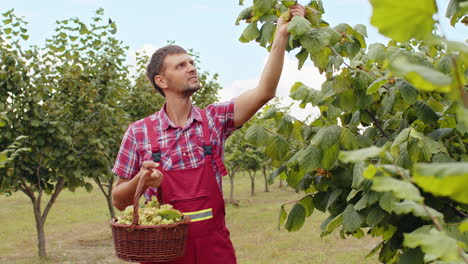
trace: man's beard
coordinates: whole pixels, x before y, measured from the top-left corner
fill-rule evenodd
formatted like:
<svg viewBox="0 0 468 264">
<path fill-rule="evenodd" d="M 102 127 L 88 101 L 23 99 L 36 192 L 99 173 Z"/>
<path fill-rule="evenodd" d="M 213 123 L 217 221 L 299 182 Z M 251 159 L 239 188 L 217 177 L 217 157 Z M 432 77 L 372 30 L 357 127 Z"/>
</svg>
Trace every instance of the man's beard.
<svg viewBox="0 0 468 264">
<path fill-rule="evenodd" d="M 189 85 L 184 89 L 183 94 L 188 97 L 192 96 L 193 94 L 201 88 L 201 84 L 199 83 L 198 83 L 194 85 Z"/>
</svg>

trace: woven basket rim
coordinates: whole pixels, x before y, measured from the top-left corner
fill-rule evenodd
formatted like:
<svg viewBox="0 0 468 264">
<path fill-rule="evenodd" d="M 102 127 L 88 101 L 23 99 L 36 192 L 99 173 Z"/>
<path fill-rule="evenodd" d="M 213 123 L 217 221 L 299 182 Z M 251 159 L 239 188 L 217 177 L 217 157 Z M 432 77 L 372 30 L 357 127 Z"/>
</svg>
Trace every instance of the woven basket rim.
<svg viewBox="0 0 468 264">
<path fill-rule="evenodd" d="M 128 228 L 139 229 L 137 230 L 146 229 L 160 229 L 164 228 L 167 229 L 175 227 L 179 225 L 189 224 L 191 220 L 189 216 L 183 215 L 183 217 L 182 221 L 175 223 L 170 224 L 150 225 L 144 225 L 136 224 L 138 225 L 128 224 L 123 224 L 117 223 L 117 218 L 112 218 L 110 221 L 110 225 L 115 227 Z"/>
</svg>

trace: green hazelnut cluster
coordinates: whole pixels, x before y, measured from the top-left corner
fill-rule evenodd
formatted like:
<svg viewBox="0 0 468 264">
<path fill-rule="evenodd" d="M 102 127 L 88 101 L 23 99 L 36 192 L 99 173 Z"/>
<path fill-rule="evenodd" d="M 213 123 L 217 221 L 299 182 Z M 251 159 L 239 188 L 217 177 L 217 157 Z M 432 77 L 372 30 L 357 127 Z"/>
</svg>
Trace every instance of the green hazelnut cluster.
<svg viewBox="0 0 468 264">
<path fill-rule="evenodd" d="M 169 204 L 165 204 L 159 205 L 158 201 L 149 201 L 142 207 L 138 208 L 139 218 L 138 225 L 160 225 L 176 223 L 182 221 L 182 213 L 174 208 Z M 117 223 L 122 224 L 132 224 L 133 216 L 133 205 L 127 207 L 124 212 L 123 216 L 117 218 Z"/>
</svg>

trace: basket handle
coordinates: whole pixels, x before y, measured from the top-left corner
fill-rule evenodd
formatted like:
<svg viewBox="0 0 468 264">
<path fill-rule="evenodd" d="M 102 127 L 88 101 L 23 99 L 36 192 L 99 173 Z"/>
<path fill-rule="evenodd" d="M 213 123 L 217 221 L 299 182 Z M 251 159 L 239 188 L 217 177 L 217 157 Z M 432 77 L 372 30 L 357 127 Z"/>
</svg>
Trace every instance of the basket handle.
<svg viewBox="0 0 468 264">
<path fill-rule="evenodd" d="M 138 225 L 139 217 L 138 208 L 139 210 L 139 201 L 142 195 L 146 190 L 144 182 L 145 182 L 145 175 L 142 175 L 139 180 L 134 197 L 133 210 L 132 228 Z"/>
</svg>

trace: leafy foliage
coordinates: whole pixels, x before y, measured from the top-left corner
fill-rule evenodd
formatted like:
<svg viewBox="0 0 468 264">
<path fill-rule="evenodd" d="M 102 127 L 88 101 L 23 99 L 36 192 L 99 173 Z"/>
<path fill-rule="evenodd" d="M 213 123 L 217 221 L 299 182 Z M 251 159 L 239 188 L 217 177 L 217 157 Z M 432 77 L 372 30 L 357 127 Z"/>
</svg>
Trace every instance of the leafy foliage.
<svg viewBox="0 0 468 264">
<path fill-rule="evenodd" d="M 94 186 L 88 181 L 94 180 L 106 198 L 110 214 L 114 215 L 111 194 L 115 176 L 111 171 L 124 132 L 129 123 L 152 113 L 161 108 L 164 99 L 155 95 L 143 73 L 147 57 L 138 54 L 138 75 L 134 83 L 130 82 L 128 67 L 125 63 L 127 47 L 115 37 L 117 26 L 111 19 L 104 19 L 104 9 L 99 9 L 88 25 L 77 18 L 58 21 L 54 35 L 47 39 L 44 47 L 28 47 L 26 22 L 14 15 L 13 10 L 3 13 L 3 22 L 0 27 L 0 125 L 2 132 L 0 139 L 0 194 L 7 194 L 22 190 L 32 201 L 38 234 L 39 255 L 46 258 L 44 226 L 48 214 L 60 192 L 65 188 L 73 191 L 77 188 L 83 187 L 90 192 Z M 204 88 L 193 98 L 196 105 L 203 107 L 217 100 L 217 91 L 222 88 L 217 82 L 217 76 L 201 71 L 200 80 Z M 51 195 L 49 201 L 43 206 L 43 194 Z M 198 61 L 198 54 L 190 50 L 190 54 Z"/>
<path fill-rule="evenodd" d="M 309 123 L 292 121 L 290 126 L 285 126 L 287 115 L 275 109 L 268 109 L 263 118 L 275 120 L 277 129 L 265 129 L 259 126 L 249 127 L 246 139 L 259 146 L 267 144 L 265 153 L 271 158 L 276 169 L 271 176 L 272 181 L 279 176 L 286 178 L 289 186 L 311 198 L 315 209 L 331 214 L 322 224 L 322 237 L 338 229 L 343 239 L 351 235 L 360 238 L 366 234 L 383 239 L 369 254 L 379 253 L 379 260 L 384 263 L 467 263 L 466 218 L 468 214 L 467 187 L 468 142 L 467 101 L 468 53 L 466 44 L 448 41 L 435 33 L 433 15 L 438 9 L 435 2 L 415 1 L 409 4 L 398 1 L 370 1 L 373 7 L 371 22 L 383 34 L 392 39 L 387 45 L 366 43 L 367 32 L 363 25 L 352 26 L 343 23 L 333 27 L 322 19 L 323 7 L 321 0 L 312 0 L 306 7 L 306 18 L 292 18 L 288 28 L 291 34 L 287 49 L 291 52 L 297 50 L 298 68 L 309 58 L 327 78 L 319 92 L 299 82 L 291 87 L 291 98 L 300 102 L 301 107 L 310 104 L 319 108 L 322 116 Z M 280 225 L 291 231 L 299 230 L 308 215 L 298 200 L 288 215 L 283 204 L 280 211 Z M 268 11 L 263 8 L 262 14 L 239 20 L 257 26 L 268 19 L 266 14 L 280 15 L 286 10 L 285 3 L 277 4 Z M 467 5 L 451 0 L 447 13 L 454 23 L 460 20 L 462 10 Z M 253 36 L 242 40 L 260 42 L 261 38 Z"/>
</svg>

